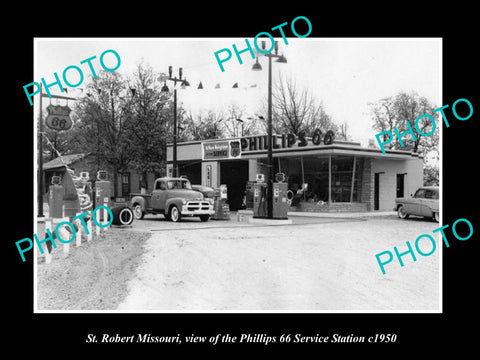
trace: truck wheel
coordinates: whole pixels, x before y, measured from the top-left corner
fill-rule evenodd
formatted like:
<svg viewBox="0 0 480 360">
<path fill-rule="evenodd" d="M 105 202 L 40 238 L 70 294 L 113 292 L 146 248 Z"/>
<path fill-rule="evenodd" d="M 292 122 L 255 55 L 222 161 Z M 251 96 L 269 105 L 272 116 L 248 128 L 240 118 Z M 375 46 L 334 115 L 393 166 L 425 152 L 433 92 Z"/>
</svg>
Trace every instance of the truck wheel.
<svg viewBox="0 0 480 360">
<path fill-rule="evenodd" d="M 177 206 L 175 205 L 173 205 L 170 210 L 170 215 L 171 221 L 175 222 L 179 222 L 181 218 L 181 213 Z"/>
<path fill-rule="evenodd" d="M 205 222 L 209 220 L 209 215 L 200 215 L 200 218 L 201 222 Z"/>
<path fill-rule="evenodd" d="M 409 215 L 410 214 L 407 214 L 405 210 L 403 205 L 402 205 L 398 207 L 397 212 L 398 217 L 402 219 L 408 219 Z"/>
<path fill-rule="evenodd" d="M 144 218 L 145 213 L 142 209 L 141 205 L 137 204 L 133 206 L 133 212 L 135 219 L 140 220 Z"/>
</svg>

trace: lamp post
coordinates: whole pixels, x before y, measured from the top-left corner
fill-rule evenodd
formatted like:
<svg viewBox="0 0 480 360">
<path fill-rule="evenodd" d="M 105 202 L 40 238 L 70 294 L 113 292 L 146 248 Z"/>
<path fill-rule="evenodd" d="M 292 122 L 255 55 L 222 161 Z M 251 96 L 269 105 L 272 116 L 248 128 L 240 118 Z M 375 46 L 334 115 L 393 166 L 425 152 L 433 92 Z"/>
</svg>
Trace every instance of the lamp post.
<svg viewBox="0 0 480 360">
<path fill-rule="evenodd" d="M 278 55 L 278 42 L 275 40 L 274 47 L 275 53 L 262 54 L 268 58 L 268 106 L 267 129 L 268 145 L 267 158 L 267 162 L 269 170 L 269 179 L 267 183 L 267 194 L 268 198 L 267 207 L 267 218 L 272 219 L 273 217 L 273 183 L 274 173 L 273 169 L 272 132 L 272 58 L 277 58 L 276 62 L 282 63 L 286 63 L 287 59 L 283 55 Z M 255 64 L 252 66 L 252 70 L 257 71 L 261 71 L 262 69 L 257 57 Z M 261 41 L 262 50 L 265 50 L 265 41 Z"/>
<path fill-rule="evenodd" d="M 236 118 L 236 121 L 240 123 L 241 123 L 241 135 L 243 138 L 244 134 L 244 121 L 242 119 L 238 118 Z"/>
<path fill-rule="evenodd" d="M 179 68 L 179 77 L 172 77 L 172 66 L 169 66 L 169 76 L 164 82 L 164 84 L 161 90 L 164 93 L 168 93 L 169 89 L 166 84 L 166 80 L 174 81 L 174 113 L 173 136 L 173 174 L 172 172 L 173 177 L 178 177 L 177 149 L 177 94 L 176 83 L 181 82 L 183 86 L 191 86 L 186 79 L 182 79 L 182 68 Z"/>
<path fill-rule="evenodd" d="M 228 128 L 229 134 L 231 136 L 236 137 L 240 136 L 243 137 L 244 133 L 244 120 L 240 118 L 234 117 L 232 117 L 226 120 L 230 120 L 234 121 L 232 124 L 232 130 L 229 129 L 231 128 Z M 241 126 L 241 135 L 239 135 L 239 126 Z"/>
</svg>

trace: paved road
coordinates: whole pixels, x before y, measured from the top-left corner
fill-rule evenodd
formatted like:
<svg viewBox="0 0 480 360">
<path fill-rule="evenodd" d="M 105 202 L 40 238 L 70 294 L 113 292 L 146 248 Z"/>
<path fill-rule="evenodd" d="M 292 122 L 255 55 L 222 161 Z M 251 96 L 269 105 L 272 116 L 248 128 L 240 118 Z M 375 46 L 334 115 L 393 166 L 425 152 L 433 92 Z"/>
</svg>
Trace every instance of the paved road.
<svg viewBox="0 0 480 360">
<path fill-rule="evenodd" d="M 400 267 L 397 260 L 386 266 L 387 275 L 382 275 L 374 254 L 387 250 L 393 251 L 393 245 L 405 252 L 407 239 L 413 243 L 419 235 L 427 233 L 438 227 L 437 223 L 421 219 L 400 220 L 394 216 L 368 219 L 294 218 L 294 224 L 281 226 L 254 226 L 246 222 L 237 222 L 235 214 L 230 221 L 210 221 L 204 224 L 195 219 L 188 219 L 178 224 L 167 222 L 159 214 L 134 223 L 132 230 L 151 231 L 152 235 L 146 242 L 141 264 L 128 284 L 128 295 L 117 309 L 127 311 L 256 311 L 330 311 L 398 311 L 435 311 L 439 309 L 439 262 L 441 258 L 439 249 L 429 257 L 418 256 L 415 263 L 409 255 L 403 257 L 406 266 Z"/>
<path fill-rule="evenodd" d="M 242 227 L 263 226 L 256 224 L 252 224 L 248 221 L 251 215 L 243 215 L 236 212 L 231 212 L 230 220 L 210 220 L 207 222 L 201 222 L 199 218 L 195 217 L 185 217 L 178 223 L 174 223 L 165 219 L 162 215 L 145 215 L 144 220 L 135 220 L 133 224 L 132 230 L 137 231 L 167 231 L 207 229 L 216 228 L 233 228 Z M 289 219 L 294 223 L 291 225 L 330 223 L 361 221 L 366 221 L 367 219 L 361 216 L 355 217 L 324 217 L 302 216 L 290 216 Z M 273 220 L 270 225 L 275 225 L 277 221 Z"/>
</svg>

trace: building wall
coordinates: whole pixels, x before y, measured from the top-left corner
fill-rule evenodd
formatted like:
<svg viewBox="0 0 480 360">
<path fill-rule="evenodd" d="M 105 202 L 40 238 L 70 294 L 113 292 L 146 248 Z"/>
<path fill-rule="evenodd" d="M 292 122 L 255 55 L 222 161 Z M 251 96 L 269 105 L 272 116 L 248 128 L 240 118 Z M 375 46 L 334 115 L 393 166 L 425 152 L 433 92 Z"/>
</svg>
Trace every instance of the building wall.
<svg viewBox="0 0 480 360">
<path fill-rule="evenodd" d="M 130 177 L 130 193 L 140 193 L 141 191 L 140 180 L 141 174 L 132 169 L 129 171 Z M 146 193 L 150 193 L 153 189 L 154 184 L 156 177 L 153 172 L 147 172 L 147 184 Z M 122 197 L 122 174 L 118 174 L 117 191 L 118 197 Z M 109 175 L 109 180 L 111 181 L 113 187 L 113 179 Z M 92 178 L 92 174 L 90 177 Z"/>
<path fill-rule="evenodd" d="M 255 181 L 256 179 L 256 175 L 258 170 L 257 166 L 257 160 L 255 159 L 249 159 L 249 173 L 248 180 L 251 181 Z"/>
<path fill-rule="evenodd" d="M 414 193 L 417 188 L 423 185 L 423 159 L 399 160 L 394 161 L 392 160 L 372 159 L 371 175 L 372 179 L 372 205 L 373 203 L 373 181 L 375 173 L 380 173 L 379 198 L 379 210 L 393 210 L 394 204 L 394 200 L 396 197 L 396 188 L 397 174 L 406 173 L 404 187 L 404 196 L 408 197 L 410 194 Z"/>
<path fill-rule="evenodd" d="M 201 142 L 193 142 L 191 143 L 181 143 L 181 145 L 177 146 L 177 160 L 185 161 L 192 160 L 197 160 L 202 158 L 202 149 Z M 170 143 L 167 146 L 167 161 L 173 161 L 173 147 Z"/>
<path fill-rule="evenodd" d="M 367 203 L 367 211 L 374 211 L 374 176 L 372 172 L 372 164 L 373 160 L 370 158 L 364 158 L 360 161 L 363 161 L 363 169 L 361 182 L 362 184 L 360 191 L 360 203 Z M 359 161 L 361 159 L 356 159 Z"/>
</svg>

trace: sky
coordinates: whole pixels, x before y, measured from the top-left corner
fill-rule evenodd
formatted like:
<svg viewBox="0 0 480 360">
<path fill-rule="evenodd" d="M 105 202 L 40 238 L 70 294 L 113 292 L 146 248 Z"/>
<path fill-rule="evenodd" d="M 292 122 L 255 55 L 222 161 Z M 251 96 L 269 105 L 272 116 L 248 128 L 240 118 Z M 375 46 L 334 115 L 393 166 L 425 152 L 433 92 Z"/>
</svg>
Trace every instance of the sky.
<svg viewBox="0 0 480 360">
<path fill-rule="evenodd" d="M 273 62 L 272 72 L 274 84 L 280 76 L 295 79 L 299 88 L 307 88 L 337 124 L 347 122 L 349 137 L 366 145 L 375 135 L 367 104 L 402 91 L 414 91 L 430 100 L 434 105 L 441 106 L 442 41 L 437 38 L 287 38 L 288 44 L 278 37 L 279 51 L 288 59 L 286 64 Z M 86 79 L 90 71 L 87 64 L 80 65 L 81 60 L 96 56 L 92 63 L 97 71 L 101 69 L 99 57 L 106 50 L 113 49 L 120 55 L 121 63 L 117 71 L 126 76 L 131 76 L 140 60 L 150 64 L 155 71 L 167 73 L 169 65 L 173 66 L 173 75 L 178 77 L 178 68 L 183 67 L 183 75 L 192 86 L 178 91 L 178 100 L 189 111 L 195 114 L 210 109 L 217 111 L 224 110 L 233 103 L 245 108 L 245 117 L 259 115 L 262 102 L 266 100 L 268 88 L 268 59 L 263 56 L 257 57 L 263 71 L 252 71 L 253 60 L 248 51 L 241 54 L 243 64 L 239 64 L 232 47 L 234 43 L 239 50 L 246 49 L 245 38 L 37 38 L 34 43 L 34 81 L 40 82 L 41 77 L 48 83 L 54 82 L 54 71 L 61 77 L 64 69 L 71 65 L 79 66 L 83 71 Z M 225 71 L 221 72 L 214 53 L 227 47 L 232 53 L 231 59 L 223 63 Z M 104 58 L 106 66 L 114 66 L 116 62 L 114 55 L 108 52 Z M 75 71 L 69 71 L 69 81 L 75 82 Z M 69 89 L 69 96 L 81 95 L 79 91 Z M 204 90 L 196 89 L 201 80 Z M 233 83 L 238 83 L 238 89 L 232 89 Z M 52 93 L 61 94 L 53 86 Z M 172 82 L 167 82 L 168 87 L 174 86 Z M 253 38 L 248 41 L 254 47 Z M 219 83 L 221 88 L 214 88 Z"/>
</svg>

